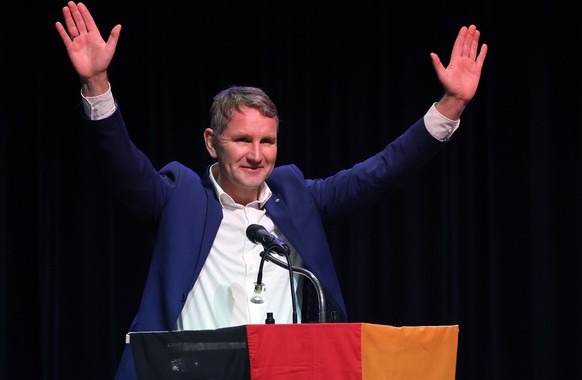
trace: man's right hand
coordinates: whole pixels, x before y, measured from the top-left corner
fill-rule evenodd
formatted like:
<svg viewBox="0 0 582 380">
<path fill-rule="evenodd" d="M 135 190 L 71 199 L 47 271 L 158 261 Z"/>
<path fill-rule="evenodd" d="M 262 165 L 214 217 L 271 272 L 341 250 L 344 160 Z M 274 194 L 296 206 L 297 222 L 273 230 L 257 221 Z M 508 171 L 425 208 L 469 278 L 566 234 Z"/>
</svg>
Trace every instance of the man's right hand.
<svg viewBox="0 0 582 380">
<path fill-rule="evenodd" d="M 104 41 L 87 7 L 82 3 L 76 3 L 70 0 L 62 10 L 65 25 L 57 21 L 55 25 L 58 32 L 65 45 L 71 62 L 81 79 L 83 95 L 88 97 L 100 95 L 106 92 L 109 87 L 107 72 L 108 67 L 113 58 L 121 30 L 121 24 L 116 25 L 111 31 L 108 40 Z"/>
</svg>

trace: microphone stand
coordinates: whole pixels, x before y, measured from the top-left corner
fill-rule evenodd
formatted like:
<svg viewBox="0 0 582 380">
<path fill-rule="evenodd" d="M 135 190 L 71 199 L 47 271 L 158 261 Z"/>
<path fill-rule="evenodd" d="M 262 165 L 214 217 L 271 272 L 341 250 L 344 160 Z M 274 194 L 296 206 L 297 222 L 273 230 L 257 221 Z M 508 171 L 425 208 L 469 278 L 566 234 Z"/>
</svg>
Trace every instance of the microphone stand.
<svg viewBox="0 0 582 380">
<path fill-rule="evenodd" d="M 319 304 L 319 323 L 326 323 L 326 304 L 323 289 L 317 277 L 311 272 L 305 268 L 293 267 L 289 258 L 288 251 L 285 255 L 287 260 L 287 264 L 271 255 L 272 248 L 269 248 L 268 250 L 261 252 L 260 256 L 262 257 L 261 263 L 261 267 L 265 259 L 285 269 L 288 269 L 290 273 L 291 283 L 291 288 L 293 301 L 294 317 L 294 323 L 296 323 L 296 316 L 295 293 L 293 285 L 293 279 L 292 274 L 295 272 L 308 278 L 313 284 L 317 293 Z"/>
<path fill-rule="evenodd" d="M 274 244 L 267 247 L 264 251 L 260 253 L 261 259 L 256 283 L 255 284 L 255 295 L 251 298 L 251 302 L 256 303 L 263 303 L 264 301 L 260 295 L 264 289 L 264 285 L 262 282 L 262 277 L 264 262 L 270 258 L 272 258 L 271 252 L 274 251 L 285 256 L 288 264 L 287 265 L 280 261 L 278 265 L 283 267 L 285 269 L 289 269 L 290 286 L 291 290 L 292 306 L 292 320 L 295 325 L 297 322 L 297 304 L 295 291 L 293 277 L 293 268 L 290 260 L 288 248 L 283 250 L 279 245 Z"/>
<path fill-rule="evenodd" d="M 297 307 L 296 294 L 294 285 L 293 272 L 293 267 L 291 263 L 290 258 L 289 250 L 285 249 L 283 252 L 286 259 L 289 272 L 289 277 L 291 293 L 292 303 L 292 319 L 294 324 L 298 323 L 297 318 Z M 268 248 L 268 249 L 264 251 L 264 256 L 267 260 L 271 257 L 271 251 L 275 250 L 278 252 L 280 251 L 277 246 L 273 246 Z"/>
</svg>

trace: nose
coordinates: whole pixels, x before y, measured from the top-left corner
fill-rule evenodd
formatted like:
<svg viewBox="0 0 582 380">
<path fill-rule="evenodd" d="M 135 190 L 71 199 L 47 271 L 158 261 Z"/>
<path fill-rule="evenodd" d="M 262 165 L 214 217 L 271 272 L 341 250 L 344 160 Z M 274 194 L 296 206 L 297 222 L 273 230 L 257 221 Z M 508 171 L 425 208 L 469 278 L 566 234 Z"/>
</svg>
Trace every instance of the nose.
<svg viewBox="0 0 582 380">
<path fill-rule="evenodd" d="M 247 153 L 247 158 L 249 162 L 253 162 L 256 163 L 261 161 L 262 156 L 261 151 L 261 147 L 260 142 L 254 142 L 250 144 L 249 145 L 249 149 Z"/>
</svg>

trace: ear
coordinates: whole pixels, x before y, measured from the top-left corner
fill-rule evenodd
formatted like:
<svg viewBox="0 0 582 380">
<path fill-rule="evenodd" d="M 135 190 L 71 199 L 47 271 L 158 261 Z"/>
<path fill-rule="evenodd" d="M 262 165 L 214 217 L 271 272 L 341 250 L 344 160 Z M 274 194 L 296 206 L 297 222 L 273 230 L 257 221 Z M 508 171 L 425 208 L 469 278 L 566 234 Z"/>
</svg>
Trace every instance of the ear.
<svg viewBox="0 0 582 380">
<path fill-rule="evenodd" d="M 215 136 L 213 130 L 209 128 L 206 128 L 204 132 L 204 140 L 207 150 L 212 158 L 217 158 L 217 155 L 215 145 Z"/>
</svg>

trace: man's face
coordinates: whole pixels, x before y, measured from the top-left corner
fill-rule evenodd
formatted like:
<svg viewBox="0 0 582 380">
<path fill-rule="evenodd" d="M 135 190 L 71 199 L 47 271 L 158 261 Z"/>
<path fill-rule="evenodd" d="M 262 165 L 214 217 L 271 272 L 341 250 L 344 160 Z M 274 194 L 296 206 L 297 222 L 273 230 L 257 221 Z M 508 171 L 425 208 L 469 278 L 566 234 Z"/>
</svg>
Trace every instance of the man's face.
<svg viewBox="0 0 582 380">
<path fill-rule="evenodd" d="M 231 120 L 220 136 L 215 136 L 211 129 L 207 129 L 204 134 L 207 147 L 212 157 L 217 158 L 219 163 L 217 181 L 221 188 L 237 202 L 244 205 L 258 198 L 259 189 L 274 168 L 277 152 L 277 124 L 275 119 L 264 116 L 256 109 L 246 107 L 242 107 L 240 112 L 235 112 Z"/>
</svg>

